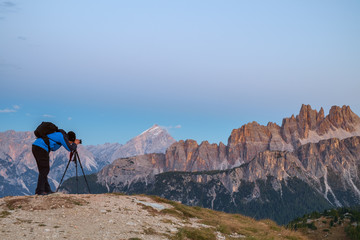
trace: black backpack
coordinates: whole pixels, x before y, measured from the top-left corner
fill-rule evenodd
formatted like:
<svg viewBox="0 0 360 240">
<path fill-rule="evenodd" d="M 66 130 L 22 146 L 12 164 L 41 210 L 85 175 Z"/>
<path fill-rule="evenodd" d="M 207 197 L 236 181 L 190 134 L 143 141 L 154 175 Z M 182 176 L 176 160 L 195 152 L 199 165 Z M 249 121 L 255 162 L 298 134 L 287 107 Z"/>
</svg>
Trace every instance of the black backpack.
<svg viewBox="0 0 360 240">
<path fill-rule="evenodd" d="M 47 145 L 48 147 L 49 153 L 50 151 L 50 144 L 49 139 L 47 135 L 58 131 L 59 130 L 57 126 L 54 124 L 50 122 L 42 122 L 36 129 L 34 132 L 35 136 L 38 138 L 42 138 Z"/>
</svg>

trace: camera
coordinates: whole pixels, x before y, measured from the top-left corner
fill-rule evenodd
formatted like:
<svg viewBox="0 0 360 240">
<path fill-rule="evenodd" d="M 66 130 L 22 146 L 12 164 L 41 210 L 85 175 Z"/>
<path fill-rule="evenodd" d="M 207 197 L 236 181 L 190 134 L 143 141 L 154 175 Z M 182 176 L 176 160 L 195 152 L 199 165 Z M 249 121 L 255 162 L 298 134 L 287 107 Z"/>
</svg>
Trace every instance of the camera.
<svg viewBox="0 0 360 240">
<path fill-rule="evenodd" d="M 79 139 L 79 143 L 82 144 L 82 139 Z"/>
</svg>

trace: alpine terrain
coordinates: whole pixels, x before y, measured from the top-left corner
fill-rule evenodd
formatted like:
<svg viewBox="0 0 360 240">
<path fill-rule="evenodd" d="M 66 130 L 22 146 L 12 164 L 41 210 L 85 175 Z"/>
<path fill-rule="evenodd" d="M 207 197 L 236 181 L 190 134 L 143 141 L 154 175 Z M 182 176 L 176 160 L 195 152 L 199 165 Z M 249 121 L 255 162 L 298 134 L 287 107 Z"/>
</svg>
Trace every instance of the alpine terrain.
<svg viewBox="0 0 360 240">
<path fill-rule="evenodd" d="M 234 213 L 242 213 L 255 218 L 270 218 L 281 224 L 286 223 L 294 218 L 313 211 L 322 211 L 327 208 L 360 205 L 360 118 L 347 106 L 333 106 L 326 117 L 322 108 L 319 112 L 308 105 L 302 105 L 299 115 L 283 119 L 281 126 L 271 122 L 266 126 L 253 122 L 232 131 L 227 144 L 211 144 L 205 141 L 200 144 L 193 140 L 180 141 L 171 145 L 164 154 L 151 154 L 120 159 L 105 167 L 94 176 L 92 185 L 98 192 L 121 192 L 154 194 L 190 205 L 194 205 Z M 70 181 L 64 184 L 64 191 L 74 192 Z"/>
</svg>

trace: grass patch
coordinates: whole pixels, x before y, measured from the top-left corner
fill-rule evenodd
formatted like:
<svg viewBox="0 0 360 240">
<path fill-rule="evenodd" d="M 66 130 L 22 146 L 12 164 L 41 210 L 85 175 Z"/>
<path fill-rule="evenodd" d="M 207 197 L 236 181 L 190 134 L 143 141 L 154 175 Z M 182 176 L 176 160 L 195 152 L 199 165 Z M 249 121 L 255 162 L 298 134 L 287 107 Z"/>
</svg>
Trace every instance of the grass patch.
<svg viewBox="0 0 360 240">
<path fill-rule="evenodd" d="M 253 227 L 247 227 L 245 228 L 244 229 L 253 233 L 257 233 L 258 231 L 259 230 Z"/>
<path fill-rule="evenodd" d="M 164 223 L 170 224 L 174 224 L 174 222 L 172 220 L 168 219 L 161 219 L 160 221 Z"/>
<path fill-rule="evenodd" d="M 16 218 L 16 220 L 20 223 L 30 223 L 28 224 L 32 223 L 32 220 L 24 219 Z"/>
<path fill-rule="evenodd" d="M 79 206 L 83 206 L 84 204 L 82 202 L 72 199 L 71 200 L 69 199 L 73 204 Z"/>
<path fill-rule="evenodd" d="M 0 218 L 4 218 L 12 214 L 8 211 L 2 211 L 0 214 Z"/>
<path fill-rule="evenodd" d="M 285 239 L 294 240 L 299 240 L 299 238 L 294 236 L 285 236 Z"/>
<path fill-rule="evenodd" d="M 216 236 L 213 231 L 212 229 L 206 228 L 199 228 L 183 227 L 185 228 L 181 228 L 176 235 L 172 238 L 170 239 L 175 240 L 182 240 L 186 239 L 195 240 L 216 240 Z"/>
<path fill-rule="evenodd" d="M 230 234 L 232 233 L 229 227 L 229 226 L 222 224 L 221 224 L 215 229 L 218 231 L 224 234 Z"/>
<path fill-rule="evenodd" d="M 143 239 L 139 238 L 135 237 L 137 238 L 130 238 L 127 240 L 141 240 Z"/>
<path fill-rule="evenodd" d="M 148 228 L 144 229 L 144 234 L 149 235 L 157 235 L 156 229 L 155 231 L 154 229 L 150 227 L 151 228 Z"/>
<path fill-rule="evenodd" d="M 125 196 L 127 194 L 120 192 L 114 192 L 110 193 L 105 193 L 109 195 L 121 196 Z"/>
<path fill-rule="evenodd" d="M 42 223 L 37 226 L 43 227 L 47 225 Z"/>
<path fill-rule="evenodd" d="M 22 205 L 27 204 L 29 201 L 30 200 L 26 198 L 22 198 L 20 199 L 9 199 L 5 200 L 6 204 L 6 207 L 10 210 L 21 209 L 22 207 Z"/>
</svg>

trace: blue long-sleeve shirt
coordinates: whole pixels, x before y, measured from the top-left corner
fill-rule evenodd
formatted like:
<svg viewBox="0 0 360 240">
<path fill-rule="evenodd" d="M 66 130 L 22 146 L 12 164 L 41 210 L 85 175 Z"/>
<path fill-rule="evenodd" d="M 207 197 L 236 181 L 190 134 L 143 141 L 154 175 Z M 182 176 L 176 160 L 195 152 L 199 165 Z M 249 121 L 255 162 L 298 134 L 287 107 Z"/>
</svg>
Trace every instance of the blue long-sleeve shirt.
<svg viewBox="0 0 360 240">
<path fill-rule="evenodd" d="M 68 139 L 68 137 L 65 131 L 61 129 L 59 129 L 59 131 L 47 135 L 49 139 L 50 151 L 55 151 L 59 149 L 62 145 L 67 151 L 72 151 L 76 150 L 77 146 L 75 143 L 73 143 L 71 144 Z M 48 151 L 48 146 L 42 138 L 37 138 L 33 144 L 42 148 L 47 151 Z"/>
</svg>

